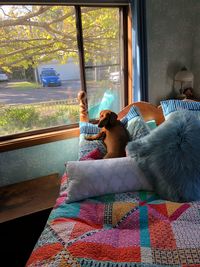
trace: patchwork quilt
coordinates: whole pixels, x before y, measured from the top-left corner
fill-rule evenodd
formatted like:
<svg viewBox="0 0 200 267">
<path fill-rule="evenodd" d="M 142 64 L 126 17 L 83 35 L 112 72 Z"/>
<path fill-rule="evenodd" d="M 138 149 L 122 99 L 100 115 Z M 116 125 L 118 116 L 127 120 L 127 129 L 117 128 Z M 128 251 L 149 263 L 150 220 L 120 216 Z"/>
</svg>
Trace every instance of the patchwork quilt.
<svg viewBox="0 0 200 267">
<path fill-rule="evenodd" d="M 140 191 L 106 195 L 68 204 L 65 203 L 66 195 L 65 191 L 66 187 L 66 176 L 63 176 L 60 193 L 56 203 L 49 217 L 46 225 L 27 263 L 26 267 L 41 266 L 62 267 L 66 266 L 99 267 L 158 267 L 169 266 L 200 267 L 200 202 L 184 203 L 176 203 L 162 200 L 157 195 L 152 192 Z"/>
</svg>

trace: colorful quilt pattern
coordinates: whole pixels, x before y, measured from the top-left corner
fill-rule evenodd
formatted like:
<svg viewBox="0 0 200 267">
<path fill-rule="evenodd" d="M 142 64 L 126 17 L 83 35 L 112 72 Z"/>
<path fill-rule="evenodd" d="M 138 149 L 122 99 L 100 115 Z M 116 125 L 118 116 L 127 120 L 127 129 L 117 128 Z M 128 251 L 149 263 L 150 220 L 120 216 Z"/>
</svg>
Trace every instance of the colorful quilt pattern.
<svg viewBox="0 0 200 267">
<path fill-rule="evenodd" d="M 160 267 L 167 266 L 200 267 L 200 202 L 186 203 L 177 203 L 161 200 L 155 193 L 141 191 L 107 195 L 68 204 L 65 203 L 65 198 L 66 176 L 64 176 L 62 182 L 60 194 L 55 206 L 50 215 L 44 230 L 41 235 L 27 263 L 26 267 L 41 266 L 62 267 L 66 266 L 99 267 Z"/>
</svg>

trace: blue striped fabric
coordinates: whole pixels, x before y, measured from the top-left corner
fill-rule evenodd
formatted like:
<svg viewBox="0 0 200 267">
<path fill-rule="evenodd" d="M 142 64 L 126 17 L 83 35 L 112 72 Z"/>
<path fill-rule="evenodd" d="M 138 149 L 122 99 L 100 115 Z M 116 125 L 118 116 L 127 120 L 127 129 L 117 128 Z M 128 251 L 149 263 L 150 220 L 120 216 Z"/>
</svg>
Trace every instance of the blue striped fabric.
<svg viewBox="0 0 200 267">
<path fill-rule="evenodd" d="M 176 111 L 184 110 L 188 110 L 196 112 L 199 112 L 199 116 L 200 114 L 200 102 L 187 101 L 177 100 L 164 100 L 166 101 L 161 101 L 161 105 L 162 109 L 165 119 L 172 113 Z"/>
<path fill-rule="evenodd" d="M 134 118 L 139 116 L 139 117 L 141 116 L 139 110 L 136 106 L 132 106 L 129 111 L 127 115 L 123 118 L 122 117 L 121 122 L 124 123 L 122 124 L 126 126 L 130 120 Z"/>
<path fill-rule="evenodd" d="M 91 135 L 96 134 L 100 132 L 100 128 L 96 125 L 86 122 L 80 122 L 79 126 L 80 128 L 80 134 L 86 134 Z"/>
</svg>

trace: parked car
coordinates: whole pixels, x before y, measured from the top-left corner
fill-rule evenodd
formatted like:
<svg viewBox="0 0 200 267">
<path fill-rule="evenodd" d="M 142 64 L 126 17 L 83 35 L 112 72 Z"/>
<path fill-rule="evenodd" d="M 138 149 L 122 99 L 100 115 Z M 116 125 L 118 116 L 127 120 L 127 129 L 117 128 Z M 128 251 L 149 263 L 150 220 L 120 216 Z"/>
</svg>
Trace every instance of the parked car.
<svg viewBox="0 0 200 267">
<path fill-rule="evenodd" d="M 114 83 L 119 83 L 120 81 L 120 72 L 111 72 L 109 76 L 109 80 Z"/>
<path fill-rule="evenodd" d="M 48 86 L 61 86 L 61 80 L 58 73 L 56 73 L 56 71 L 52 68 L 44 68 L 46 69 L 42 69 L 40 76 L 43 87 Z"/>
<path fill-rule="evenodd" d="M 7 74 L 6 74 L 2 71 L 0 69 L 0 81 L 8 81 L 8 77 Z"/>
</svg>

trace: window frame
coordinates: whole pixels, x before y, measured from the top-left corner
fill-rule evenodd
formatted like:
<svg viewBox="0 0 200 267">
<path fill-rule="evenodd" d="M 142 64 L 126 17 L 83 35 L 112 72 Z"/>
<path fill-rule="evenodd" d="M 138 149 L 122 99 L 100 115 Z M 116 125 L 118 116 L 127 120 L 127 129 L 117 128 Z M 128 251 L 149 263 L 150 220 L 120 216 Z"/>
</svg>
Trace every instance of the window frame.
<svg viewBox="0 0 200 267">
<path fill-rule="evenodd" d="M 76 23 L 77 37 L 77 41 L 79 56 L 80 73 L 82 90 L 87 93 L 86 81 L 85 72 L 84 55 L 83 42 L 82 25 L 81 18 L 81 7 L 87 6 L 104 7 L 109 8 L 118 7 L 119 9 L 121 21 L 120 23 L 121 27 L 121 33 L 120 39 L 123 40 L 122 49 L 122 59 L 123 57 L 122 67 L 124 71 L 124 78 L 123 82 L 124 90 L 124 107 L 132 101 L 132 78 L 130 78 L 132 75 L 132 47 L 131 43 L 132 39 L 131 32 L 132 34 L 131 23 L 132 22 L 130 8 L 127 1 L 122 0 L 114 1 L 111 0 L 102 2 L 84 1 L 75 2 L 71 1 L 53 1 L 48 1 L 44 3 L 40 0 L 41 1 L 10 1 L 9 3 L 6 1 L 0 1 L 0 4 L 10 5 L 15 4 L 15 5 L 28 4 L 38 4 L 52 5 L 57 4 L 62 5 L 72 5 L 75 7 Z M 14 134 L 0 137 L 0 152 L 23 148 L 57 141 L 67 139 L 78 137 L 80 133 L 78 123 L 75 124 L 65 125 L 30 131 L 22 133 Z"/>
</svg>

